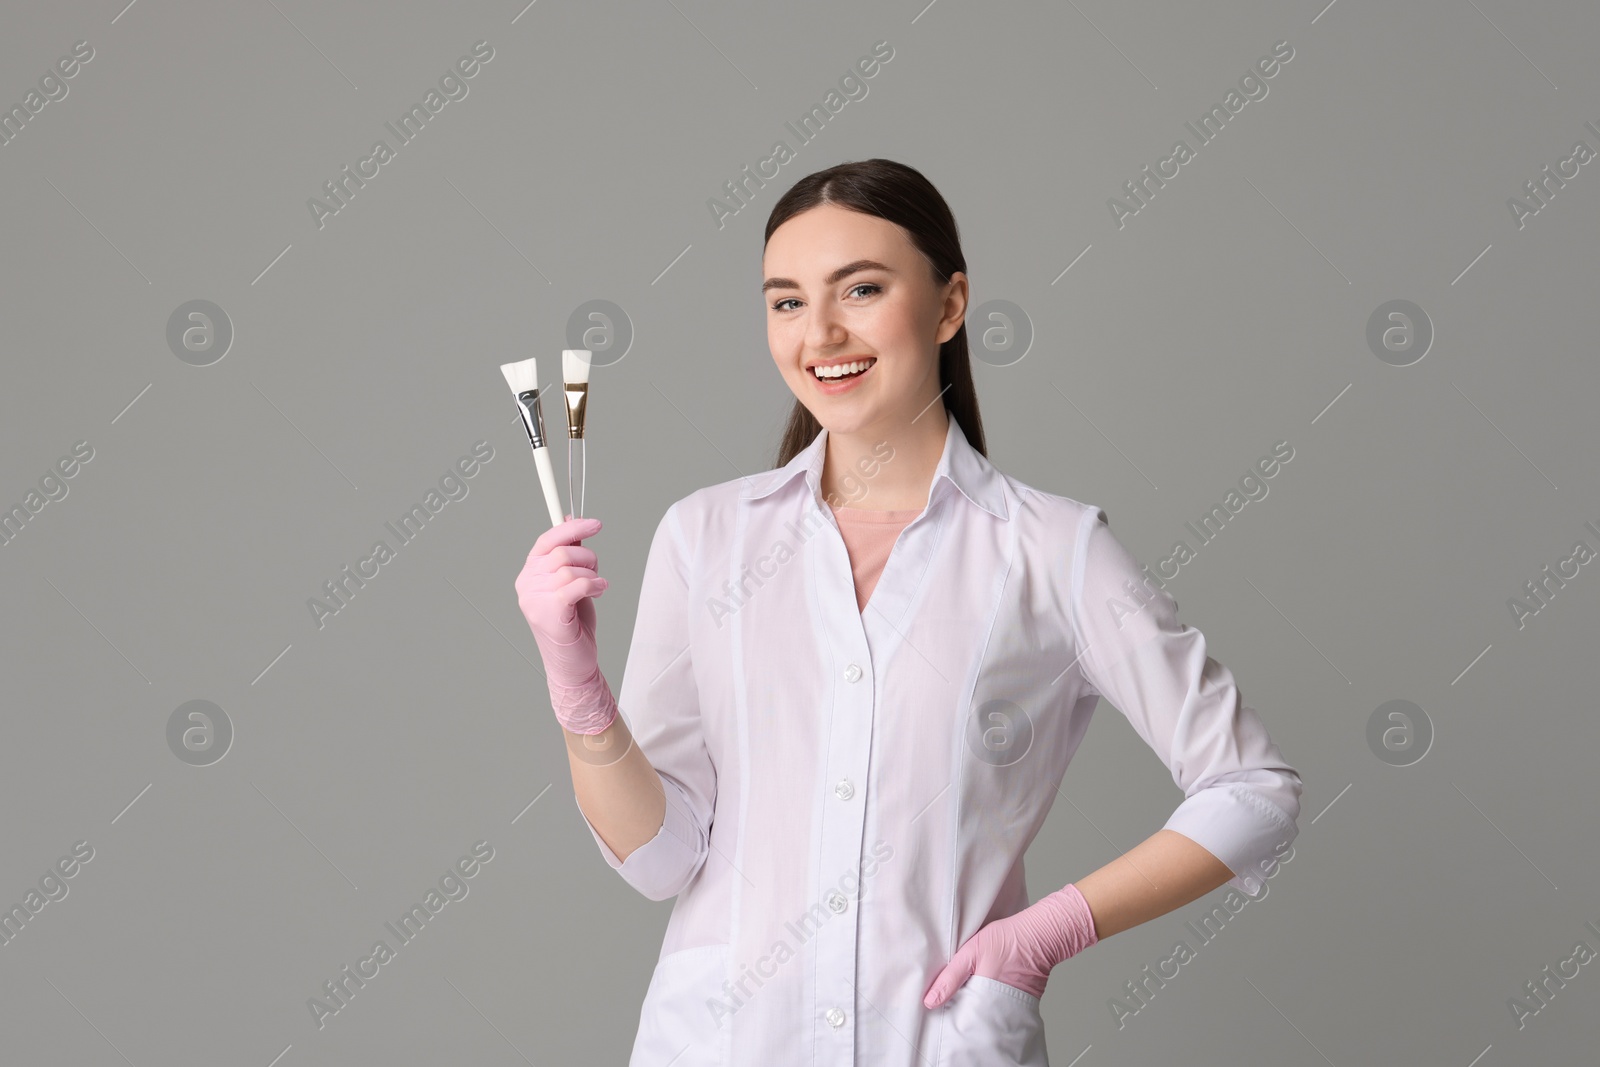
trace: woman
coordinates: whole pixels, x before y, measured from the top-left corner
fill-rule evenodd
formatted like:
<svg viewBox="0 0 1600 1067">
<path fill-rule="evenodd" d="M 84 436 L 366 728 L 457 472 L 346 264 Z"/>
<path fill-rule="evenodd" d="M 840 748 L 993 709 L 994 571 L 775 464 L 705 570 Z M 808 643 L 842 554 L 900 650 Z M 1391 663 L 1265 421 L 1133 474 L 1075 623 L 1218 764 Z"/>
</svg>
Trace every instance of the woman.
<svg viewBox="0 0 1600 1067">
<path fill-rule="evenodd" d="M 601 529 L 598 519 L 569 519 L 537 539 L 516 586 L 547 667 L 553 706 L 565 729 L 576 797 L 603 858 L 648 899 L 677 898 L 641 1014 L 632 1067 L 713 1064 L 1047 1064 L 1040 1000 L 1050 968 L 1096 941 L 1188 903 L 1224 883 L 1251 893 L 1296 831 L 1301 784 L 1199 631 L 1176 620 L 1176 603 L 1113 537 L 1102 509 L 1020 483 L 988 463 L 963 326 L 969 287 L 954 220 L 939 192 L 917 170 L 880 158 L 833 167 L 802 179 L 772 209 L 763 257 L 769 348 L 796 400 L 774 469 L 697 490 L 668 507 L 650 546 L 619 707 L 596 663 L 593 599 L 605 590 L 594 552 L 577 543 Z M 1186 794 L 1162 829 L 1118 859 L 1030 905 L 1022 862 L 1102 694 L 1128 717 Z"/>
</svg>

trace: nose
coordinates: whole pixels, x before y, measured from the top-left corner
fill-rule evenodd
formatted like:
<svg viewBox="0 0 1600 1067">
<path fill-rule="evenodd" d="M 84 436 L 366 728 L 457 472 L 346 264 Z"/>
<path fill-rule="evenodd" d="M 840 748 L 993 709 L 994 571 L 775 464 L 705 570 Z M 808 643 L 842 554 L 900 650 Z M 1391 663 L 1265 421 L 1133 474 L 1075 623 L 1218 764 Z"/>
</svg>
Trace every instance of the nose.
<svg viewBox="0 0 1600 1067">
<path fill-rule="evenodd" d="M 822 351 L 839 346 L 848 337 L 848 332 L 841 321 L 838 311 L 833 305 L 824 302 L 820 305 L 814 305 L 807 309 L 806 340 L 809 347 L 815 351 Z"/>
</svg>

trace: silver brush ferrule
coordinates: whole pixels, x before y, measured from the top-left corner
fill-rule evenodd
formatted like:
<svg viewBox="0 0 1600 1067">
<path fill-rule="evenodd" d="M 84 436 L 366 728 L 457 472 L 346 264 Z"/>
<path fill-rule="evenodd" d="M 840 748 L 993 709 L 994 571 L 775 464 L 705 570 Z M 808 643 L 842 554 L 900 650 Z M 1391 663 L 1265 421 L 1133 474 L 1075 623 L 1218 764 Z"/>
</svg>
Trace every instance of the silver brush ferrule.
<svg viewBox="0 0 1600 1067">
<path fill-rule="evenodd" d="M 516 394 L 516 398 L 532 448 L 546 447 L 547 443 L 539 399 L 539 392 L 537 388 Z"/>
</svg>

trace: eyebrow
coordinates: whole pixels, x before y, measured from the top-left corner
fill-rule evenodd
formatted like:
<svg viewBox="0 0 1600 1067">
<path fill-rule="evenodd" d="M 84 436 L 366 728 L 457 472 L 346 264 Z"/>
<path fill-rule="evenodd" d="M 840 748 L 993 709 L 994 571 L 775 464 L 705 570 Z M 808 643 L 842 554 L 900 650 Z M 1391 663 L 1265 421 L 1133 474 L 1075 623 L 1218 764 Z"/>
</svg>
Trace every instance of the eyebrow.
<svg viewBox="0 0 1600 1067">
<path fill-rule="evenodd" d="M 871 269 L 881 270 L 891 274 L 896 273 L 893 269 L 877 261 L 869 259 L 860 259 L 834 270 L 825 280 L 825 284 L 832 285 L 854 273 Z M 763 293 L 776 288 L 789 289 L 800 289 L 799 284 L 791 279 L 778 277 L 766 279 L 762 287 Z"/>
</svg>

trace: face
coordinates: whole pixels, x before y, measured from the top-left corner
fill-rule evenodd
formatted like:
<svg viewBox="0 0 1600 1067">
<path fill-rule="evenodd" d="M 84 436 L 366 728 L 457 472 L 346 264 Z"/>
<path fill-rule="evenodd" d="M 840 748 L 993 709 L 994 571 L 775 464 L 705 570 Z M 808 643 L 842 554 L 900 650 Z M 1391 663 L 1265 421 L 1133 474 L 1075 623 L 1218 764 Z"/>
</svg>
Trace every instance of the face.
<svg viewBox="0 0 1600 1067">
<path fill-rule="evenodd" d="M 827 203 L 790 218 L 771 234 L 762 259 L 769 346 L 776 365 L 798 400 L 833 434 L 881 432 L 910 422 L 939 397 L 938 348 L 961 328 L 966 307 L 968 279 L 960 271 L 940 285 L 926 259 L 898 224 Z M 866 369 L 844 378 L 819 378 L 814 369 L 853 365 L 867 364 Z"/>
</svg>

